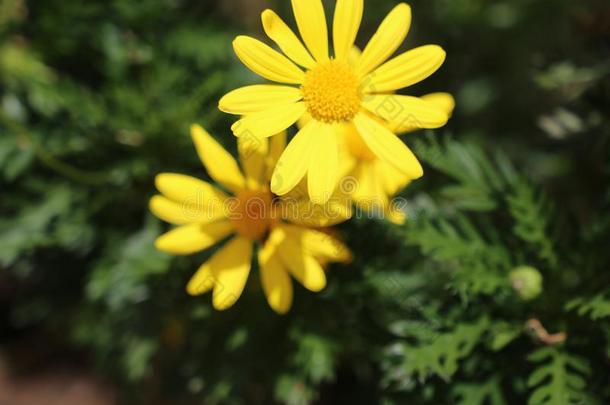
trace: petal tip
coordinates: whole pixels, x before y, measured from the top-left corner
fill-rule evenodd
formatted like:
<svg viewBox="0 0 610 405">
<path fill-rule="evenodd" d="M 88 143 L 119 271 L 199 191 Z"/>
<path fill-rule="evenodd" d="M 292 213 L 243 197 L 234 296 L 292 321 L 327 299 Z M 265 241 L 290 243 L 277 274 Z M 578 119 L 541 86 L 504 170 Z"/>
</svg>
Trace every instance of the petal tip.
<svg viewBox="0 0 610 405">
<path fill-rule="evenodd" d="M 154 248 L 158 250 L 165 253 L 169 253 L 166 245 L 164 236 L 163 235 L 159 237 L 154 241 Z"/>
<path fill-rule="evenodd" d="M 156 213 L 155 212 L 161 197 L 158 195 L 154 195 L 156 196 L 151 197 L 148 204 L 149 211 L 151 211 L 156 217 Z"/>
<path fill-rule="evenodd" d="M 192 124 L 190 127 L 190 133 L 193 135 L 198 135 L 203 133 L 204 132 L 204 128 L 201 125 L 197 124 Z"/>
<path fill-rule="evenodd" d="M 424 172 L 423 168 L 419 162 L 418 162 L 417 166 L 413 173 L 413 180 L 419 179 L 423 177 L 424 176 Z"/>
<path fill-rule="evenodd" d="M 327 284 L 326 278 L 323 278 L 318 282 L 309 285 L 308 288 L 311 292 L 317 293 L 322 291 L 326 288 Z"/>
<path fill-rule="evenodd" d="M 230 301 L 225 300 L 221 299 L 214 299 L 213 297 L 213 305 L 214 309 L 221 312 L 224 311 L 228 310 L 237 302 L 232 300 Z"/>
<path fill-rule="evenodd" d="M 412 10 L 411 6 L 407 3 L 406 2 L 402 2 L 397 5 L 394 10 L 397 11 L 404 12 L 402 13 L 407 13 L 410 15 Z"/>
<path fill-rule="evenodd" d="M 270 28 L 270 24 L 272 24 L 277 15 L 273 10 L 269 9 L 265 9 L 261 14 L 261 20 L 264 28 L 266 29 Z"/>
<path fill-rule="evenodd" d="M 214 286 L 208 286 L 204 285 L 201 283 L 196 282 L 195 278 L 194 278 L 189 281 L 189 282 L 186 287 L 186 293 L 190 296 L 195 297 L 200 296 L 211 290 L 209 289 Z"/>
<path fill-rule="evenodd" d="M 284 307 L 280 305 L 274 305 L 270 304 L 270 306 L 276 314 L 284 316 L 288 314 L 290 310 L 290 306 L 289 305 Z"/>
<path fill-rule="evenodd" d="M 232 132 L 235 137 L 239 138 L 242 134 L 242 132 L 238 130 L 243 124 L 243 119 L 241 120 L 239 120 L 232 124 L 231 129 Z"/>
<path fill-rule="evenodd" d="M 168 174 L 166 173 L 162 173 L 155 176 L 155 186 L 157 189 L 157 190 L 161 191 L 162 187 L 162 182 L 163 184 L 168 177 Z"/>
<path fill-rule="evenodd" d="M 226 94 L 218 101 L 218 105 L 217 106 L 220 111 L 227 113 L 229 113 L 227 106 L 227 98 L 228 94 Z"/>
</svg>

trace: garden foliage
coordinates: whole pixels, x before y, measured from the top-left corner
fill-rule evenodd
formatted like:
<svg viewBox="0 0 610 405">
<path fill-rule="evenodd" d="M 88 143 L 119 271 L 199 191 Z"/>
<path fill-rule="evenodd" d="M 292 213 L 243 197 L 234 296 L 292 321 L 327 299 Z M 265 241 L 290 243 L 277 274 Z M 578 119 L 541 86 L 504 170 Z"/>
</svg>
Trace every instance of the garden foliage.
<svg viewBox="0 0 610 405">
<path fill-rule="evenodd" d="M 281 317 L 268 310 L 255 275 L 237 305 L 225 314 L 213 311 L 209 297 L 189 298 L 183 288 L 202 257 L 174 258 L 154 250 L 153 241 L 165 227 L 146 210 L 156 173 L 173 171 L 206 178 L 192 149 L 188 128 L 193 123 L 205 124 L 229 150 L 235 150 L 228 119 L 215 108 L 221 94 L 256 79 L 241 66 L 231 51 L 231 39 L 255 19 L 267 2 L 162 0 L 60 1 L 1 0 L 0 9 L 0 263 L 1 339 L 8 344 L 28 336 L 54 350 L 68 346 L 84 351 L 97 369 L 119 386 L 127 403 L 149 403 L 160 398 L 209 404 L 344 403 L 499 405 L 525 403 L 532 405 L 610 404 L 610 32 L 610 8 L 605 1 L 544 1 L 418 0 L 410 3 L 418 16 L 407 46 L 439 42 L 448 52 L 447 64 L 429 83 L 408 90 L 418 94 L 442 87 L 456 96 L 457 110 L 447 128 L 404 136 L 424 164 L 426 175 L 402 192 L 409 218 L 404 227 L 360 215 L 337 229 L 356 256 L 350 265 L 330 267 L 328 288 L 318 295 L 298 288 L 291 313 Z M 369 34 L 395 1 L 366 1 L 369 10 L 362 29 Z M 278 10 L 289 11 L 289 3 L 281 1 Z"/>
</svg>

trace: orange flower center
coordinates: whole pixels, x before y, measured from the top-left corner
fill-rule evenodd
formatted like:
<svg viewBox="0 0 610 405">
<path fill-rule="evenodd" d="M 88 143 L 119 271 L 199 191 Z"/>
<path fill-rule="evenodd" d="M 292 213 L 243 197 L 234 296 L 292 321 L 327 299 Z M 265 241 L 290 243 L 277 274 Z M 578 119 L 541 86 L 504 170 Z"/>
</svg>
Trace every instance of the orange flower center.
<svg viewBox="0 0 610 405">
<path fill-rule="evenodd" d="M 362 98 L 359 79 L 350 66 L 345 61 L 331 60 L 330 61 L 318 64 L 315 68 L 307 72 L 301 90 L 309 112 L 314 119 L 328 123 L 347 122 L 354 118 L 360 109 Z"/>
<path fill-rule="evenodd" d="M 253 241 L 259 241 L 264 239 L 273 223 L 274 218 L 272 196 L 271 192 L 264 190 L 247 190 L 242 192 L 233 199 L 228 202 L 228 215 L 239 235 L 244 237 Z"/>
</svg>

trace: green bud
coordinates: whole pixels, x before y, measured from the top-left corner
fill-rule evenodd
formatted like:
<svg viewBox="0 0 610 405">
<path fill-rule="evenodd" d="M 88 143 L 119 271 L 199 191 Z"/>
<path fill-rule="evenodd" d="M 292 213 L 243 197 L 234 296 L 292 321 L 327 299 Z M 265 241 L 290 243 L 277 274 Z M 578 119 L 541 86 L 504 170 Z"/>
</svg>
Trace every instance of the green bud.
<svg viewBox="0 0 610 405">
<path fill-rule="evenodd" d="M 520 297 L 525 300 L 532 300 L 539 296 L 543 290 L 543 280 L 542 276 L 538 270 L 530 266 L 521 266 L 512 270 L 509 277 L 512 286 Z"/>
</svg>

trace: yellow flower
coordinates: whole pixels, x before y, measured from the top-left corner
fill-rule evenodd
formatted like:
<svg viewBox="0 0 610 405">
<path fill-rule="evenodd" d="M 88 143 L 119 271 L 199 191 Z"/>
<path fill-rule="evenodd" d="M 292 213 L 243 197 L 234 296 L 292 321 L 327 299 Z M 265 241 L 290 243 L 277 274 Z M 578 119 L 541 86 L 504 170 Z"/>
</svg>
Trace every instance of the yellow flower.
<svg viewBox="0 0 610 405">
<path fill-rule="evenodd" d="M 406 214 L 396 201 L 392 200 L 393 196 L 410 184 L 413 178 L 399 171 L 386 161 L 378 158 L 363 141 L 353 124 L 344 124 L 337 127 L 339 139 L 342 143 L 341 149 L 346 152 L 345 161 L 350 161 L 353 168 L 348 177 L 352 179 L 351 183 L 344 182 L 350 185 L 350 195 L 359 210 L 369 213 L 374 213 L 397 224 L 403 224 L 406 218 Z M 437 106 L 450 116 L 455 106 L 454 98 L 446 93 L 434 93 L 420 97 L 424 100 Z M 392 131 L 398 134 L 415 131 L 417 127 L 406 125 L 390 127 Z"/>
<path fill-rule="evenodd" d="M 232 196 L 204 181 L 180 174 L 162 174 L 156 177 L 156 186 L 161 194 L 153 197 L 150 202 L 150 209 L 158 218 L 178 226 L 172 230 L 158 238 L 155 244 L 158 249 L 171 254 L 186 255 L 203 251 L 230 237 L 229 241 L 202 265 L 187 285 L 187 292 L 194 296 L 213 291 L 213 306 L 220 311 L 232 307 L 242 293 L 251 269 L 252 258 L 256 246 L 262 286 L 270 306 L 278 313 L 285 313 L 291 308 L 293 292 L 290 274 L 310 291 L 318 292 L 326 286 L 325 264 L 329 262 L 348 262 L 351 256 L 349 250 L 333 236 L 323 230 L 309 228 L 300 224 L 307 222 L 332 224 L 346 219 L 341 216 L 324 221 L 319 213 L 294 212 L 310 208 L 300 202 L 274 198 L 268 187 L 273 168 L 285 146 L 285 135 L 278 135 L 270 141 L 252 142 L 246 139 L 237 140 L 243 173 L 235 159 L 201 127 L 194 125 L 191 132 L 197 151 L 210 176 Z"/>
<path fill-rule="evenodd" d="M 278 195 L 285 195 L 307 175 L 308 192 L 313 202 L 324 203 L 330 198 L 339 180 L 339 141 L 334 127 L 338 124 L 353 123 L 358 135 L 374 155 L 411 179 L 423 176 L 422 167 L 408 148 L 384 125 L 372 117 L 378 117 L 392 127 L 438 128 L 446 124 L 449 116 L 435 105 L 417 97 L 389 94 L 397 90 L 420 82 L 435 72 L 444 63 L 445 53 L 438 45 L 427 45 L 403 53 L 388 61 L 404 40 L 410 27 L 411 11 L 407 4 L 401 3 L 390 12 L 363 51 L 356 66 L 349 65 L 348 59 L 360 26 L 363 12 L 363 0 L 337 0 L 333 25 L 334 57 L 329 56 L 328 30 L 322 0 L 291 0 L 300 33 L 306 47 L 286 24 L 271 9 L 261 13 L 265 32 L 287 56 L 281 54 L 262 42 L 247 36 L 236 37 L 233 45 L 238 58 L 250 69 L 264 78 L 282 84 L 249 86 L 235 90 L 221 99 L 218 107 L 224 112 L 244 116 L 231 127 L 236 136 L 257 139 L 271 136 L 289 127 L 308 112 L 313 119 L 299 131 L 280 158 L 272 179 L 272 191 Z"/>
</svg>

